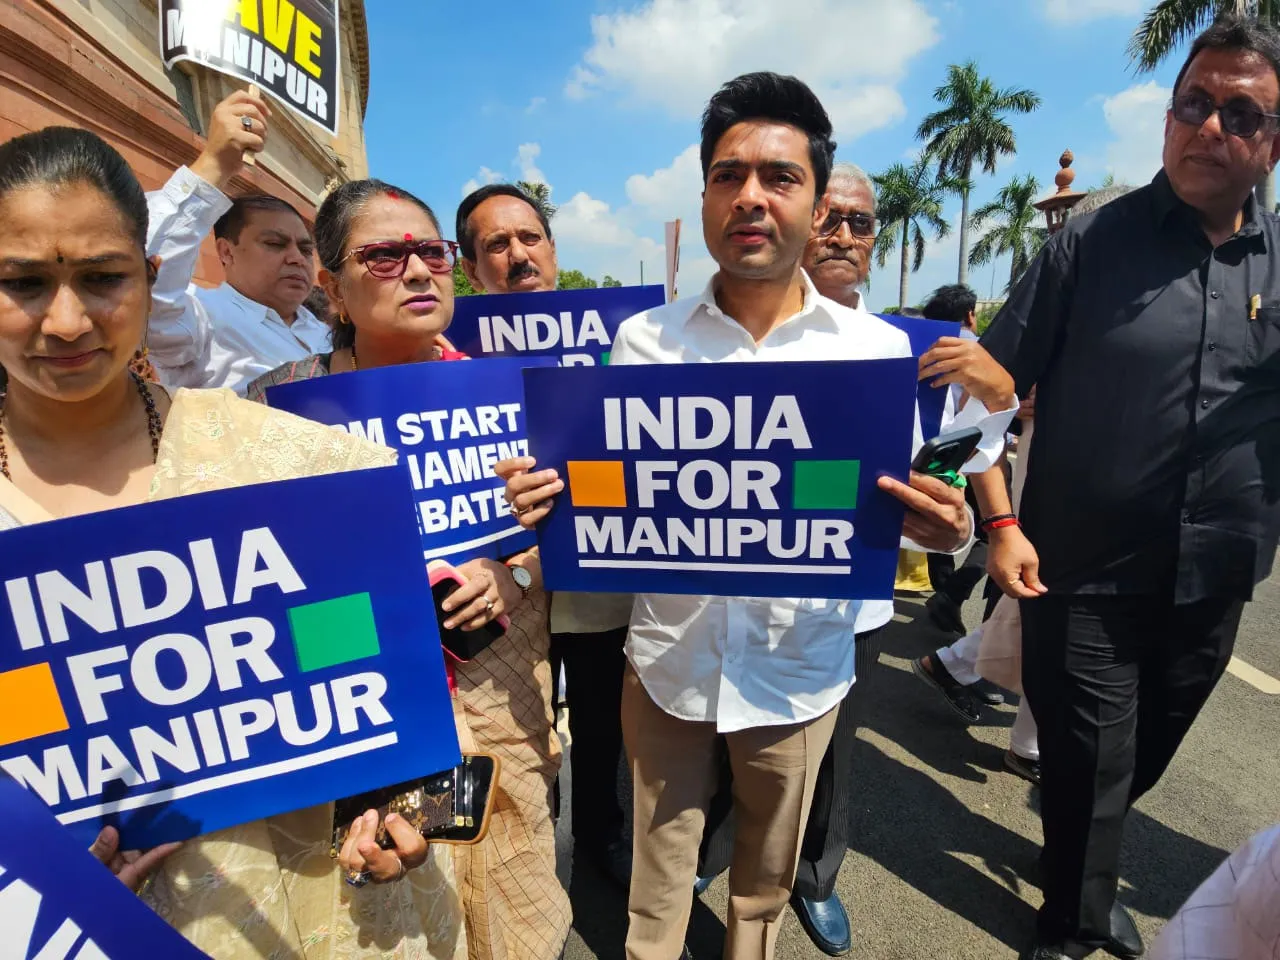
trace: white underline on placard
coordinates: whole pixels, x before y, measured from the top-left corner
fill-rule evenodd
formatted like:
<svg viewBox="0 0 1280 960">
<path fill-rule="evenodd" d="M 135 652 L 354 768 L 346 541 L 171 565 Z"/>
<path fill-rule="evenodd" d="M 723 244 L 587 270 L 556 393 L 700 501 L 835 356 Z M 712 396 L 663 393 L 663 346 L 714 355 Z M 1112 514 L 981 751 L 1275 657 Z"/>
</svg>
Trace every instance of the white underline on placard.
<svg viewBox="0 0 1280 960">
<path fill-rule="evenodd" d="M 524 531 L 523 527 L 517 525 L 502 531 L 472 540 L 450 545 L 446 547 L 424 551 L 424 559 L 431 559 L 456 553 L 463 550 L 479 546 L 509 537 Z"/>
<path fill-rule="evenodd" d="M 335 747 L 315 753 L 239 771 L 227 773 L 167 789 L 66 812 L 57 816 L 59 822 L 66 824 L 78 822 L 105 814 L 130 810 L 181 799 L 229 786 L 260 780 L 383 748 L 398 743 L 398 735 L 394 732 Z"/>
<path fill-rule="evenodd" d="M 580 560 L 577 565 L 582 568 L 676 570 L 691 571 L 764 573 L 847 575 L 852 571 L 851 566 L 833 566 L 786 564 L 732 563 L 681 561 L 621 560 Z"/>
</svg>

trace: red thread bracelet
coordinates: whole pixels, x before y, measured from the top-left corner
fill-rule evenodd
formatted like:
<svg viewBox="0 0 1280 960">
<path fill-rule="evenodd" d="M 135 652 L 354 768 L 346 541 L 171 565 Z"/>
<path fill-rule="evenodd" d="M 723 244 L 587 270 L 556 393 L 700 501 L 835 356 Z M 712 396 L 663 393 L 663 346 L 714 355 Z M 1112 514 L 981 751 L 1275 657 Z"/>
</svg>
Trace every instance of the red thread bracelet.
<svg viewBox="0 0 1280 960">
<path fill-rule="evenodd" d="M 1019 520 L 1015 517 L 1006 517 L 985 522 L 981 525 L 983 529 L 989 531 L 1014 526 L 1020 526 Z"/>
</svg>

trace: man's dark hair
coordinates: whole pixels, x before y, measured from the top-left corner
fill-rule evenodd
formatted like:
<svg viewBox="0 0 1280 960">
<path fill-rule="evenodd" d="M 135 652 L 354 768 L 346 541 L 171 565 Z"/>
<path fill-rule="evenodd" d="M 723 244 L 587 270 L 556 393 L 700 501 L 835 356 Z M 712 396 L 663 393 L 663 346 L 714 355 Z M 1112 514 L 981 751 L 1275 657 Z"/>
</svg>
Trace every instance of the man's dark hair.
<svg viewBox="0 0 1280 960">
<path fill-rule="evenodd" d="M 496 183 L 483 186 L 473 191 L 463 199 L 457 210 L 455 226 L 456 238 L 463 256 L 474 263 L 476 259 L 475 236 L 469 225 L 469 218 L 478 206 L 494 196 L 508 196 L 524 201 L 533 209 L 537 216 L 548 240 L 552 239 L 550 222 L 546 212 L 536 199 L 514 184 L 504 183 Z"/>
<path fill-rule="evenodd" d="M 248 220 L 249 212 L 254 210 L 290 212 L 306 222 L 297 209 L 283 199 L 265 194 L 250 194 L 233 199 L 231 208 L 214 224 L 214 237 L 220 239 L 225 238 L 234 243 L 238 243 L 242 231 Z"/>
<path fill-rule="evenodd" d="M 973 290 L 964 284 L 943 285 L 936 290 L 922 308 L 923 317 L 933 320 L 957 322 L 963 324 L 968 321 L 970 313 L 976 309 L 977 298 Z"/>
<path fill-rule="evenodd" d="M 827 112 L 811 89 L 797 78 L 769 72 L 756 72 L 742 75 L 724 84 L 711 98 L 703 114 L 701 129 L 701 163 L 705 184 L 716 146 L 724 133 L 737 123 L 753 120 L 768 120 L 795 126 L 807 135 L 815 181 L 815 201 L 825 193 L 833 164 L 836 145 L 832 138 L 833 128 Z"/>
<path fill-rule="evenodd" d="M 1183 80 L 1191 64 L 1199 53 L 1205 50 L 1225 50 L 1253 52 L 1268 61 L 1280 83 L 1280 30 L 1255 18 L 1228 14 L 1220 17 L 1207 29 L 1195 39 L 1178 74 L 1173 87 L 1173 95 L 1178 95 Z"/>
</svg>

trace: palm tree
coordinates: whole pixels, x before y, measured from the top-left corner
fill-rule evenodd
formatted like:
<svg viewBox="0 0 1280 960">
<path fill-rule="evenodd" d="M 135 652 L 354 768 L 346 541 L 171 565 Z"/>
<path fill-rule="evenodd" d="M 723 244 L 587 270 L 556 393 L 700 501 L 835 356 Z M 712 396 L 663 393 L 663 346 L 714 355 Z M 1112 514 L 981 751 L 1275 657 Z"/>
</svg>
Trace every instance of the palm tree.
<svg viewBox="0 0 1280 960">
<path fill-rule="evenodd" d="M 1280 26 L 1280 0 L 1159 0 L 1147 13 L 1129 41 L 1128 50 L 1131 61 L 1139 72 L 1148 72 L 1154 69 L 1173 51 L 1200 32 L 1220 16 L 1229 14 L 1254 16 L 1273 25 Z M 1275 206 L 1275 175 L 1272 171 L 1255 189 L 1257 200 L 1267 210 Z"/>
<path fill-rule="evenodd" d="M 968 250 L 969 204 L 972 175 L 976 164 L 987 174 L 995 173 L 998 156 L 1016 153 L 1016 138 L 1004 115 L 1010 113 L 1028 114 L 1040 106 L 1041 97 L 1030 90 L 1018 88 L 996 89 L 989 78 L 981 76 L 974 60 L 948 67 L 946 82 L 935 90 L 934 99 L 944 107 L 925 117 L 917 132 L 917 138 L 926 141 L 926 153 L 938 159 L 942 172 L 956 177 L 961 182 L 962 214 L 961 218 L 958 281 L 966 284 L 968 272 Z"/>
<path fill-rule="evenodd" d="M 950 226 L 943 216 L 943 204 L 947 195 L 957 190 L 958 184 L 955 179 L 941 172 L 927 156 L 922 156 L 909 166 L 899 161 L 882 173 L 873 177 L 878 192 L 877 213 L 882 228 L 875 242 L 874 251 L 878 266 L 882 267 L 901 238 L 901 260 L 898 304 L 908 305 L 908 275 L 920 268 L 925 252 L 925 229 L 931 231 L 937 240 L 949 235 Z"/>
<path fill-rule="evenodd" d="M 543 182 L 517 181 L 516 186 L 530 197 L 533 202 L 542 212 L 549 221 L 558 210 L 558 206 L 552 203 L 550 199 L 551 189 L 549 185 Z"/>
<path fill-rule="evenodd" d="M 1047 239 L 1048 233 L 1046 227 L 1039 225 L 1043 215 L 1033 206 L 1040 187 L 1034 175 L 1021 178 L 1015 177 L 998 191 L 995 199 L 977 209 L 973 214 L 972 225 L 975 230 L 992 227 L 973 244 L 968 260 L 970 266 L 977 267 L 990 262 L 993 258 L 1007 254 L 1011 257 L 1010 277 L 1006 292 L 1010 291 L 1028 267 Z"/>
</svg>

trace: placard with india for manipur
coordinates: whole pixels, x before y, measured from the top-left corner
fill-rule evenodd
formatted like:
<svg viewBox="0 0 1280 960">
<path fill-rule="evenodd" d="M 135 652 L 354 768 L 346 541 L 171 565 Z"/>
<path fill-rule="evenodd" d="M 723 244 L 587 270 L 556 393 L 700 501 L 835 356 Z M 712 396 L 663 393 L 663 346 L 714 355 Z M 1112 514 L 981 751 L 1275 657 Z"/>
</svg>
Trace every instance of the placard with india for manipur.
<svg viewBox="0 0 1280 960">
<path fill-rule="evenodd" d="M 87 844 L 103 824 L 118 825 L 124 848 L 145 848 L 419 777 L 457 764 L 459 753 L 434 611 L 404 472 L 392 466 L 199 494 L 19 528 L 0 534 L 0 768 L 42 799 Z"/>
<path fill-rule="evenodd" d="M 902 504 L 876 487 L 880 474 L 907 477 L 915 416 L 915 360 L 892 360 L 569 367 L 525 370 L 530 450 L 540 467 L 556 467 L 567 486 L 538 530 L 543 576 L 549 589 L 848 599 L 891 598 L 903 517 Z"/>
</svg>

